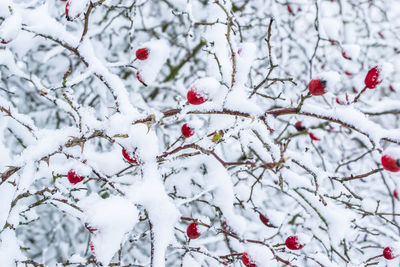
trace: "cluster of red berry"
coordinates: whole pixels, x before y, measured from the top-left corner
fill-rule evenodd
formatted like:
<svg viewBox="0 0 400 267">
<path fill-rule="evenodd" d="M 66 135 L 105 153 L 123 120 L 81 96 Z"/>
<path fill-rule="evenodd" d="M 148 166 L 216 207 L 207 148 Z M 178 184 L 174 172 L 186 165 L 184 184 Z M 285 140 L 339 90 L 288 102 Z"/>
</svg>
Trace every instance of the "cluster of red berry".
<svg viewBox="0 0 400 267">
<path fill-rule="evenodd" d="M 285 244 L 288 249 L 293 250 L 298 250 L 302 249 L 305 245 L 299 238 L 298 236 L 294 235 L 295 236 L 290 236 L 286 238 Z M 201 235 L 200 231 L 198 229 L 198 224 L 195 222 L 193 222 L 188 225 L 186 233 L 190 240 L 191 239 L 196 239 L 200 237 Z M 246 267 L 257 267 L 257 266 L 255 262 L 247 252 L 245 252 L 241 254 L 241 259 L 243 263 Z M 265 225 L 270 226 L 272 226 L 271 225 L 268 218 L 261 214 L 260 215 L 260 219 Z"/>
<path fill-rule="evenodd" d="M 326 88 L 330 86 L 328 83 L 328 81 L 324 79 L 317 78 L 312 80 L 311 80 L 308 86 L 310 95 L 319 96 L 323 95 L 327 92 Z M 365 78 L 364 83 L 366 88 L 373 89 L 377 87 L 382 81 L 380 77 L 380 70 L 378 66 L 375 66 L 369 70 Z"/>
<path fill-rule="evenodd" d="M 187 100 L 189 104 L 196 105 L 201 105 L 209 100 L 207 96 L 202 89 L 192 85 L 187 92 Z M 330 86 L 328 80 L 320 78 L 315 78 L 310 81 L 308 85 L 309 93 L 314 96 L 322 96 L 327 92 L 326 88 Z M 381 72 L 377 65 L 369 70 L 364 80 L 365 88 L 374 89 L 383 81 L 380 76 Z M 391 172 L 400 172 L 400 159 L 388 154 L 384 154 L 381 158 L 381 162 L 384 169 Z M 306 245 L 300 241 L 298 236 L 294 235 L 286 238 L 285 245 L 289 250 L 300 250 Z M 186 233 L 190 240 L 199 238 L 201 234 L 198 228 L 198 223 L 193 222 L 188 225 Z M 148 47 L 143 47 L 136 50 L 136 56 L 137 60 L 143 61 L 148 59 L 151 52 Z M 74 185 L 84 180 L 84 177 L 79 175 L 72 168 L 67 175 L 69 182 Z M 257 267 L 256 263 L 246 251 L 241 254 L 241 260 L 246 267 Z M 128 162 L 132 164 L 138 164 L 135 154 L 130 152 L 123 148 L 122 153 L 123 158 Z M 389 246 L 384 248 L 382 256 L 388 260 L 392 260 L 398 256 L 392 247 Z M 188 123 L 184 123 L 181 128 L 182 137 L 188 138 L 194 135 L 194 128 L 190 127 Z M 75 15 L 75 17 L 70 17 L 70 10 L 71 0 L 61 0 L 67 2 L 65 8 L 65 13 L 68 20 L 71 20 L 80 16 L 80 14 Z M 271 226 L 268 218 L 260 213 L 260 219 L 266 226 Z M 308 129 L 303 126 L 300 120 L 294 126 L 299 131 L 305 131 Z M 319 141 L 320 139 L 310 132 L 309 135 L 312 140 Z M 138 71 L 136 76 L 140 83 L 144 82 Z M 90 243 L 90 248 L 94 255 L 94 248 L 93 243 Z M 398 194 L 395 189 L 394 197 L 398 198 Z M 288 6 L 289 13 L 292 13 L 289 4 Z M 343 51 L 343 57 L 349 59 Z M 97 230 L 88 228 L 90 232 Z M 2 41 L 3 45 L 6 42 Z M 352 75 L 348 73 L 346 75 Z"/>
</svg>

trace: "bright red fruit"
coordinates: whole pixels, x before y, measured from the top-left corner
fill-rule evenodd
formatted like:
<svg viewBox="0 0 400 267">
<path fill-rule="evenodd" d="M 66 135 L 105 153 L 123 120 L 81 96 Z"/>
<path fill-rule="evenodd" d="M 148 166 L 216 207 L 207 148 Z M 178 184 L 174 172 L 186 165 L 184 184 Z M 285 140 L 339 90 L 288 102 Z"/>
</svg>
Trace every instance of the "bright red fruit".
<svg viewBox="0 0 400 267">
<path fill-rule="evenodd" d="M 290 236 L 286 239 L 285 243 L 286 247 L 291 250 L 298 250 L 303 248 L 305 246 L 299 240 L 297 236 Z"/>
<path fill-rule="evenodd" d="M 130 163 L 137 163 L 137 161 L 135 157 L 134 156 L 134 155 L 131 156 L 129 152 L 127 150 L 123 148 L 122 150 L 122 154 L 125 159 Z"/>
<path fill-rule="evenodd" d="M 94 233 L 96 230 L 97 232 L 97 229 L 93 227 L 89 224 L 87 223 L 85 223 L 85 226 L 89 232 Z"/>
<path fill-rule="evenodd" d="M 310 138 L 315 141 L 320 141 L 320 139 L 316 137 L 313 133 L 309 133 Z"/>
<path fill-rule="evenodd" d="M 382 163 L 384 169 L 392 172 L 396 172 L 400 171 L 400 159 L 395 159 L 392 157 L 388 155 L 383 155 L 381 159 L 381 163 Z"/>
<path fill-rule="evenodd" d="M 261 214 L 260 213 L 259 217 L 262 223 L 266 225 L 268 227 L 274 227 L 270 222 L 270 220 L 265 216 Z"/>
<path fill-rule="evenodd" d="M 349 71 L 345 71 L 344 74 L 346 74 L 347 76 L 351 76 L 354 75 L 350 72 Z"/>
<path fill-rule="evenodd" d="M 187 229 L 187 234 L 190 239 L 198 239 L 196 238 L 200 237 L 200 233 L 198 232 L 197 225 L 194 221 L 193 223 L 190 223 Z"/>
<path fill-rule="evenodd" d="M 65 11 L 66 17 L 68 21 L 71 21 L 75 18 L 71 18 L 69 14 L 70 2 L 72 0 L 68 0 L 65 7 Z M 74 17 L 77 18 L 81 15 L 79 14 L 78 14 Z"/>
<path fill-rule="evenodd" d="M 194 130 L 188 126 L 189 125 L 185 123 L 185 125 L 184 123 L 181 129 L 182 135 L 186 138 L 188 138 L 194 135 Z"/>
<path fill-rule="evenodd" d="M 302 126 L 302 122 L 300 121 L 299 121 L 295 123 L 295 127 L 297 131 L 302 131 L 306 130 L 306 127 Z"/>
<path fill-rule="evenodd" d="M 393 252 L 393 248 L 391 247 L 385 247 L 383 251 L 383 255 L 385 259 L 390 260 L 394 259 L 395 258 L 399 256 L 397 254 L 396 256 Z"/>
<path fill-rule="evenodd" d="M 326 93 L 325 89 L 326 87 L 326 81 L 324 80 L 318 79 L 314 79 L 310 81 L 309 86 L 309 92 L 313 95 L 318 96 L 322 95 Z"/>
<path fill-rule="evenodd" d="M 339 99 L 341 98 L 336 97 L 336 103 L 340 105 L 345 105 L 346 103 L 341 100 Z"/>
<path fill-rule="evenodd" d="M 241 259 L 242 259 L 243 264 L 247 267 L 256 267 L 256 265 L 249 255 L 247 254 L 249 253 L 244 252 L 242 255 Z"/>
<path fill-rule="evenodd" d="M 208 100 L 206 97 L 202 96 L 200 92 L 195 87 L 191 87 L 188 92 L 187 95 L 187 99 L 190 104 L 195 105 L 199 105 L 204 103 Z"/>
<path fill-rule="evenodd" d="M 147 86 L 147 84 L 145 83 L 140 75 L 140 74 L 139 70 L 136 74 L 136 76 L 139 82 L 141 83 L 145 86 Z"/>
<path fill-rule="evenodd" d="M 394 188 L 393 194 L 394 198 L 397 198 L 395 199 L 400 200 L 399 198 L 398 191 L 395 189 Z"/>
<path fill-rule="evenodd" d="M 146 60 L 148 58 L 150 50 L 146 48 L 141 48 L 137 50 L 136 51 L 136 58 L 140 60 Z"/>
<path fill-rule="evenodd" d="M 342 54 L 343 58 L 348 59 L 346 60 L 351 60 L 351 58 L 346 55 L 345 51 L 342 51 Z"/>
<path fill-rule="evenodd" d="M 75 171 L 71 169 L 68 173 L 67 176 L 68 179 L 71 184 L 76 184 L 82 181 L 83 179 L 84 181 L 84 177 L 77 175 Z"/>
<path fill-rule="evenodd" d="M 65 8 L 65 11 L 67 19 L 70 20 L 69 17 L 69 13 L 70 1 L 67 1 Z"/>
<path fill-rule="evenodd" d="M 266 225 L 269 224 L 269 219 L 263 215 L 261 214 L 259 214 L 259 217 L 262 222 Z"/>
<path fill-rule="evenodd" d="M 90 245 L 90 249 L 93 255 L 94 257 L 95 255 L 95 250 L 93 242 L 91 240 Z"/>
<path fill-rule="evenodd" d="M 292 9 L 290 5 L 288 3 L 287 5 L 287 9 L 289 13 L 293 15 L 294 14 Z"/>
<path fill-rule="evenodd" d="M 380 76 L 380 71 L 378 67 L 376 66 L 369 70 L 365 78 L 365 86 L 370 89 L 373 89 L 382 82 L 382 81 L 379 76 Z"/>
</svg>

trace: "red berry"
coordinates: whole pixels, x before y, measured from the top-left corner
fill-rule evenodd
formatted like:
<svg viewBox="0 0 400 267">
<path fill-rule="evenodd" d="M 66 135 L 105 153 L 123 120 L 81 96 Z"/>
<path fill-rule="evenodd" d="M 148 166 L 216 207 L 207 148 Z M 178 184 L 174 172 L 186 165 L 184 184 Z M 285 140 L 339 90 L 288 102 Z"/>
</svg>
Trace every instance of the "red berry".
<svg viewBox="0 0 400 267">
<path fill-rule="evenodd" d="M 69 15 L 70 1 L 72 0 L 68 0 L 65 7 L 65 11 L 66 17 L 68 21 L 71 21 L 75 18 L 71 18 Z M 74 17 L 77 18 L 81 15 L 79 14 L 78 14 Z"/>
<path fill-rule="evenodd" d="M 256 267 L 256 265 L 249 255 L 247 254 L 249 253 L 244 252 L 242 255 L 241 259 L 243 263 L 246 267 Z"/>
<path fill-rule="evenodd" d="M 141 48 L 137 50 L 136 51 L 136 58 L 140 60 L 146 60 L 148 58 L 150 50 L 146 48 Z"/>
<path fill-rule="evenodd" d="M 316 137 L 313 133 L 309 133 L 310 138 L 315 141 L 320 141 L 320 139 Z"/>
<path fill-rule="evenodd" d="M 262 223 L 266 225 L 268 227 L 274 227 L 270 222 L 270 220 L 265 216 L 261 214 L 260 213 L 259 217 Z"/>
<path fill-rule="evenodd" d="M 352 76 L 352 73 L 348 71 L 344 71 L 344 75 L 345 74 L 348 76 Z"/>
<path fill-rule="evenodd" d="M 3 40 L 2 39 L 1 44 L 8 44 L 10 42 Z"/>
<path fill-rule="evenodd" d="M 294 14 L 292 9 L 290 5 L 291 4 L 287 4 L 287 9 L 289 13 L 293 15 Z"/>
<path fill-rule="evenodd" d="M 391 247 L 385 247 L 383 251 L 383 255 L 385 259 L 390 260 L 394 259 L 395 258 L 399 256 L 397 254 L 396 256 L 393 252 L 393 248 Z"/>
<path fill-rule="evenodd" d="M 196 238 L 200 237 L 200 233 L 198 232 L 197 225 L 194 221 L 193 223 L 190 223 L 187 229 L 187 234 L 190 239 L 198 239 Z"/>
<path fill-rule="evenodd" d="M 347 104 L 338 97 L 336 97 L 336 103 L 340 105 L 345 105 Z"/>
<path fill-rule="evenodd" d="M 306 127 L 302 126 L 302 122 L 300 121 L 299 121 L 295 123 L 295 127 L 297 131 L 302 131 L 306 130 Z"/>
<path fill-rule="evenodd" d="M 67 19 L 69 20 L 69 13 L 70 1 L 67 1 L 65 8 L 65 11 Z"/>
<path fill-rule="evenodd" d="M 90 241 L 90 249 L 93 255 L 94 257 L 95 255 L 95 250 L 94 245 L 92 241 Z"/>
<path fill-rule="evenodd" d="M 378 67 L 376 66 L 369 70 L 365 78 L 365 86 L 370 89 L 373 89 L 383 81 L 381 80 L 380 79 L 380 71 Z"/>
<path fill-rule="evenodd" d="M 68 173 L 67 176 L 68 179 L 71 184 L 76 184 L 82 181 L 83 179 L 84 181 L 84 177 L 77 175 L 75 171 L 71 169 Z"/>
<path fill-rule="evenodd" d="M 299 240 L 297 236 L 290 236 L 286 239 L 285 243 L 286 247 L 291 250 L 298 250 L 303 248 L 305 246 Z"/>
<path fill-rule="evenodd" d="M 136 76 L 139 82 L 143 83 L 143 81 L 141 77 L 139 71 L 138 73 L 137 71 Z"/>
<path fill-rule="evenodd" d="M 381 159 L 381 163 L 382 163 L 384 169 L 392 172 L 396 172 L 400 171 L 400 159 L 395 159 L 392 157 L 388 155 L 383 155 Z"/>
<path fill-rule="evenodd" d="M 140 74 L 139 70 L 136 74 L 136 76 L 139 82 L 141 83 L 145 86 L 147 86 L 147 84 L 145 83 L 140 75 Z"/>
<path fill-rule="evenodd" d="M 342 51 L 342 54 L 343 58 L 348 59 L 346 60 L 351 60 L 351 58 L 346 55 L 345 51 Z"/>
<path fill-rule="evenodd" d="M 184 123 L 181 129 L 182 135 L 186 138 L 188 138 L 194 135 L 194 130 L 188 126 L 189 125 L 185 123 L 185 125 Z"/>
<path fill-rule="evenodd" d="M 394 198 L 397 198 L 395 199 L 400 200 L 399 198 L 398 191 L 395 189 L 394 188 L 393 194 Z"/>
<path fill-rule="evenodd" d="M 199 105 L 204 103 L 208 100 L 206 97 L 202 96 L 200 92 L 195 87 L 191 87 L 188 92 L 187 95 L 187 99 L 190 104 L 195 105 Z"/>
<path fill-rule="evenodd" d="M 263 215 L 261 214 L 259 214 L 259 217 L 262 222 L 266 225 L 269 224 L 269 219 Z"/>
<path fill-rule="evenodd" d="M 322 95 L 326 93 L 325 89 L 326 87 L 326 81 L 324 80 L 318 79 L 314 79 L 310 81 L 309 86 L 309 92 L 313 95 L 318 96 Z"/>
<path fill-rule="evenodd" d="M 130 163 L 135 163 L 136 165 L 137 161 L 136 159 L 133 154 L 132 157 L 129 152 L 124 148 L 122 150 L 122 154 L 125 159 Z"/>
<path fill-rule="evenodd" d="M 97 229 L 93 227 L 89 224 L 87 223 L 85 223 L 85 226 L 89 232 L 94 233 L 96 230 L 97 232 Z"/>
<path fill-rule="evenodd" d="M 389 89 L 391 92 L 395 92 L 395 90 L 392 85 L 389 85 Z"/>
</svg>

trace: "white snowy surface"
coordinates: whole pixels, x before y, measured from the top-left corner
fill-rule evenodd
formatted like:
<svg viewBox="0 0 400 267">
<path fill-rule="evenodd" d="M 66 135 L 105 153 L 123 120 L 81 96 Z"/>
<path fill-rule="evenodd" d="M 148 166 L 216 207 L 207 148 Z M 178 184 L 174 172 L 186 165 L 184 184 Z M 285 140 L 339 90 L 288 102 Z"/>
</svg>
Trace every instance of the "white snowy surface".
<svg viewBox="0 0 400 267">
<path fill-rule="evenodd" d="M 389 245 L 397 249 L 399 203 L 392 192 L 399 187 L 398 174 L 381 170 L 380 157 L 385 154 L 398 158 L 400 139 L 399 122 L 400 58 L 398 51 L 400 4 L 393 0 L 370 3 L 345 0 L 314 2 L 298 0 L 287 3 L 260 0 L 242 1 L 108 1 L 69 0 L 69 14 L 73 21 L 65 20 L 65 1 L 1 0 L 0 5 L 0 41 L 9 42 L 0 46 L 0 266 L 25 266 L 20 261 L 27 259 L 52 267 L 70 263 L 86 265 L 93 259 L 89 243 L 93 243 L 95 260 L 103 264 L 170 266 L 219 266 L 233 252 L 235 264 L 239 264 L 241 253 L 247 252 L 258 266 L 280 266 L 272 253 L 299 266 L 362 266 Z M 379 66 L 382 83 L 373 90 L 364 91 L 356 104 L 352 102 L 364 87 L 365 75 L 372 66 Z M 282 243 L 288 235 L 297 235 L 306 246 L 296 256 L 273 246 Z M 327 80 L 327 95 L 305 98 L 310 79 Z M 185 228 L 195 219 L 210 226 L 199 226 L 201 237 L 188 243 Z M 192 87 L 210 101 L 198 106 L 186 105 L 186 93 Z M 192 137 L 175 142 L 185 122 L 196 131 Z M 381 257 L 370 261 L 378 266 L 399 266 L 399 258 L 389 261 Z M 66 176 L 71 169 L 85 178 L 80 184 L 71 185 Z M 134 60 L 136 48 L 149 48 L 148 60 Z M 130 164 L 121 156 L 123 147 L 134 154 L 138 163 Z M 85 13 L 93 5 L 84 39 Z M 298 131 L 293 125 L 300 120 L 305 131 Z M 258 218 L 262 213 L 272 225 L 266 225 Z M 321 141 L 311 141 L 309 133 L 318 137 Z M 137 81 L 137 71 L 147 87 Z M 91 233 L 84 227 L 85 223 L 95 230 Z M 337 98 L 346 105 L 336 104 Z M 270 17 L 272 22 L 268 41 Z"/>
<path fill-rule="evenodd" d="M 92 194 L 80 201 L 79 205 L 83 210 L 83 215 L 82 220 L 93 228 L 96 229 L 90 241 L 93 243 L 96 260 L 100 262 L 105 266 L 109 264 L 114 254 L 118 251 L 125 240 L 126 236 L 133 228 L 138 221 L 138 212 L 135 206 L 128 200 L 118 196 L 111 196 L 105 199 L 100 198 L 97 194 Z"/>
</svg>

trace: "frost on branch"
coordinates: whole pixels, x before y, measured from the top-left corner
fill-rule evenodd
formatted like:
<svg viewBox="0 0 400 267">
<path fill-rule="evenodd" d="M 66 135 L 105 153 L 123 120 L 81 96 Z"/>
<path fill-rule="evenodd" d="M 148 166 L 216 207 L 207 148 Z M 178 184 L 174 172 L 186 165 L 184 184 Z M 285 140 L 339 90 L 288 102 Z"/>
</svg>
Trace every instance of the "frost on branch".
<svg viewBox="0 0 400 267">
<path fill-rule="evenodd" d="M 399 266 L 399 244 L 400 136 L 399 125 L 400 57 L 398 28 L 400 15 L 400 3 L 394 0 L 354 1 L 191 0 L 156 1 L 105 0 L 31 1 L 1 0 L 0 8 L 0 265 L 5 267 L 48 266 L 181 266 L 185 267 L 208 266 L 277 266 Z"/>
</svg>

